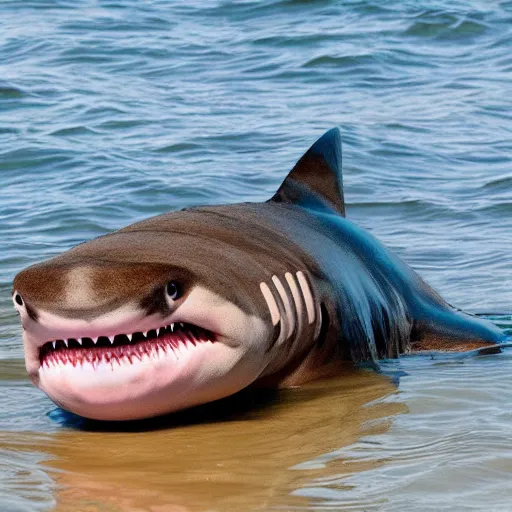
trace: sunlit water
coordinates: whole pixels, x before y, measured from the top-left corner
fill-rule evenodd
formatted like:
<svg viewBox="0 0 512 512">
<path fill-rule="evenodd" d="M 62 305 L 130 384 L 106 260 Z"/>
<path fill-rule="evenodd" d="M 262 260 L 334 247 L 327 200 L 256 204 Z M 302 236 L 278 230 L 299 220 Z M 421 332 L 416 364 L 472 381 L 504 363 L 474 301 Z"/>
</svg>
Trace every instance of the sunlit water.
<svg viewBox="0 0 512 512">
<path fill-rule="evenodd" d="M 221 2 L 3 0 L 0 4 L 0 352 L 0 511 L 101 511 L 346 510 L 369 511 L 512 510 L 512 349 L 485 357 L 410 357 L 383 363 L 384 375 L 353 369 L 330 383 L 318 383 L 270 396 L 244 395 L 224 404 L 173 417 L 157 425 L 134 425 L 126 432 L 73 423 L 25 379 L 19 328 L 9 294 L 14 273 L 87 239 L 154 214 L 191 205 L 268 199 L 306 148 L 327 129 L 339 124 L 343 134 L 345 193 L 349 218 L 370 230 L 411 265 L 451 303 L 469 311 L 488 315 L 505 328 L 512 331 L 512 2 L 422 0 L 415 2 L 281 0 Z"/>
</svg>

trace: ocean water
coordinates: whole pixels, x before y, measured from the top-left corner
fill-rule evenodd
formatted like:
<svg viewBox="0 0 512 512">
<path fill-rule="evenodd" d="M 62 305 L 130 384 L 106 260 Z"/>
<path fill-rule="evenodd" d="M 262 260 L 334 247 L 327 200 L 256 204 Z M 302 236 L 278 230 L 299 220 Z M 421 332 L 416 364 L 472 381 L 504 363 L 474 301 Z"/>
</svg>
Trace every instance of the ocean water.
<svg viewBox="0 0 512 512">
<path fill-rule="evenodd" d="M 223 410 L 200 409 L 150 431 L 104 432 L 97 428 L 77 429 L 25 378 L 20 330 L 11 300 L 11 282 L 16 272 L 93 237 L 155 214 L 192 205 L 264 200 L 271 196 L 300 155 L 329 127 L 342 128 L 346 215 L 373 233 L 413 267 L 451 303 L 470 312 L 486 315 L 512 333 L 512 1 L 460 0 L 379 1 L 279 0 L 252 1 L 4 0 L 0 4 L 0 494 L 0 511 L 95 511 L 354 510 L 360 511 L 459 510 L 512 511 L 512 351 L 481 357 L 408 357 L 384 363 L 384 375 L 356 369 L 330 383 L 316 383 L 263 398 L 250 396 L 227 402 Z"/>
</svg>

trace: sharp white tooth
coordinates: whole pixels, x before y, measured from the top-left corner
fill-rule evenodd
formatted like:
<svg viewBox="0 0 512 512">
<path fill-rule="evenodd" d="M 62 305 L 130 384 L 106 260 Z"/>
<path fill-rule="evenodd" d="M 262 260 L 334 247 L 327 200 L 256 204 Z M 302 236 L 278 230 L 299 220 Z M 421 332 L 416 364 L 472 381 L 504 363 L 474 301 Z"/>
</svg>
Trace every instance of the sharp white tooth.
<svg viewBox="0 0 512 512">
<path fill-rule="evenodd" d="M 183 328 L 184 328 L 184 323 L 179 323 L 180 327 Z"/>
<path fill-rule="evenodd" d="M 160 328 L 157 328 L 156 331 L 156 335 L 159 336 L 160 330 Z"/>
<path fill-rule="evenodd" d="M 126 335 L 130 342 L 132 341 L 133 335 L 134 334 L 126 334 Z"/>
<path fill-rule="evenodd" d="M 174 325 L 176 324 L 172 323 L 170 325 L 171 332 L 174 332 Z"/>
<path fill-rule="evenodd" d="M 66 345 L 67 348 L 68 346 L 68 341 L 69 340 L 65 339 L 63 340 L 65 345 Z"/>
<path fill-rule="evenodd" d="M 112 345 L 114 342 L 114 336 L 108 336 L 109 339 Z"/>
<path fill-rule="evenodd" d="M 142 332 L 143 336 L 146 337 L 147 337 L 147 332 L 149 331 L 144 331 L 146 332 Z"/>
<path fill-rule="evenodd" d="M 56 347 L 56 341 L 54 341 L 52 342 L 53 348 L 54 350 Z"/>
<path fill-rule="evenodd" d="M 91 338 L 94 344 L 96 344 L 98 340 L 99 337 L 93 337 Z"/>
<path fill-rule="evenodd" d="M 77 338 L 78 343 L 79 343 L 81 346 L 83 342 L 83 338 L 81 339 L 82 338 Z"/>
</svg>

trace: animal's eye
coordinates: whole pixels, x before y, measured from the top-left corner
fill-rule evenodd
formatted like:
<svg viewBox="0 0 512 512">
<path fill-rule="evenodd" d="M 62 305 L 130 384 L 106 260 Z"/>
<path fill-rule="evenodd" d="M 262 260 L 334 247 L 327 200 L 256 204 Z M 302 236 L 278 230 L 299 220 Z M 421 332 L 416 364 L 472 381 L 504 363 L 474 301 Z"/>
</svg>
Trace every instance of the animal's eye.
<svg viewBox="0 0 512 512">
<path fill-rule="evenodd" d="M 167 284 L 166 288 L 166 292 L 169 297 L 173 300 L 174 300 L 178 299 L 181 295 L 181 288 L 179 284 L 175 281 L 171 281 Z"/>
<path fill-rule="evenodd" d="M 14 296 L 14 300 L 19 306 L 23 306 L 24 303 L 22 298 L 20 294 L 18 293 L 17 292 Z"/>
</svg>

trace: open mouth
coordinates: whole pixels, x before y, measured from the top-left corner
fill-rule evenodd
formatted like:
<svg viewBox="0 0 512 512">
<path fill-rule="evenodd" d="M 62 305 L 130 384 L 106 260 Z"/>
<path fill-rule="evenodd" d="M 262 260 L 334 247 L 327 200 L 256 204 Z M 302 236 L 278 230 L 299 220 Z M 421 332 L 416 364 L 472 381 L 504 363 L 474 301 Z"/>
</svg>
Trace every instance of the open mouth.
<svg viewBox="0 0 512 512">
<path fill-rule="evenodd" d="M 39 359 L 41 367 L 49 368 L 56 365 L 69 364 L 74 366 L 88 364 L 95 366 L 104 363 L 110 364 L 114 369 L 114 365 L 132 364 L 137 361 L 141 361 L 147 358 L 157 358 L 172 353 L 179 359 L 179 351 L 199 343 L 215 342 L 215 334 L 209 331 L 191 324 L 183 323 L 175 323 L 144 332 L 135 332 L 131 334 L 119 334 L 94 338 L 89 337 L 62 339 L 47 342 L 40 348 Z"/>
</svg>

